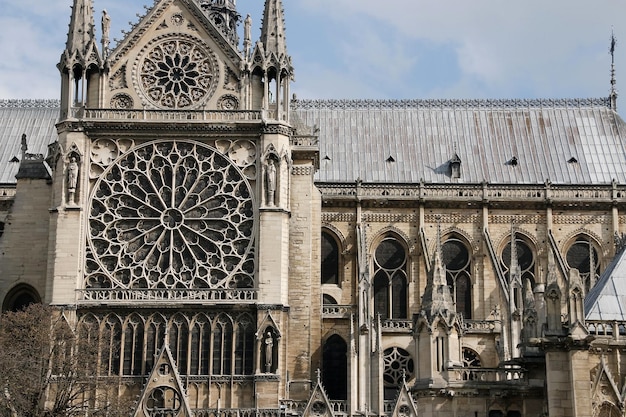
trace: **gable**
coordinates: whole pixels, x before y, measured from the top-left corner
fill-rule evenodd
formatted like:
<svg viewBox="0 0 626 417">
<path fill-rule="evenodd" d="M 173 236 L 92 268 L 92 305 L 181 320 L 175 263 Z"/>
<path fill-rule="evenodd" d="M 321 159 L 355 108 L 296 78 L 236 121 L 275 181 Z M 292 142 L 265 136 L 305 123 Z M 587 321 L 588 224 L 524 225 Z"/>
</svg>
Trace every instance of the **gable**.
<svg viewBox="0 0 626 417">
<path fill-rule="evenodd" d="M 121 109 L 138 108 L 177 110 L 182 109 L 237 109 L 241 100 L 239 89 L 239 68 L 242 57 L 193 0 L 162 0 L 155 4 L 111 54 L 109 58 L 110 67 L 105 106 Z"/>
</svg>

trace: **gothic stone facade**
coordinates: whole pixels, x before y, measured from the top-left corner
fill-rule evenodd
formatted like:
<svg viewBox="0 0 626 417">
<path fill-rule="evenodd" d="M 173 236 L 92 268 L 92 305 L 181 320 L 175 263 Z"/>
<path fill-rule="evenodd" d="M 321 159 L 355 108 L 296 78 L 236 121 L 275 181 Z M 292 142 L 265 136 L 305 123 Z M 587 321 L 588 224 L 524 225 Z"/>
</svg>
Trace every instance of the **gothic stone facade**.
<svg viewBox="0 0 626 417">
<path fill-rule="evenodd" d="M 2 101 L 0 107 L 4 154 L 22 155 L 14 162 L 2 161 L 0 297 L 4 311 L 38 300 L 56 306 L 71 322 L 108 335 L 107 345 L 120 347 L 119 353 L 101 357 L 101 384 L 115 382 L 118 395 L 135 400 L 135 416 L 336 416 L 369 415 L 466 417 L 481 416 L 624 416 L 624 338 L 626 318 L 615 313 L 610 319 L 586 314 L 585 295 L 605 288 L 601 276 L 616 254 L 615 238 L 626 230 L 626 126 L 616 113 L 613 100 L 493 101 L 290 101 L 290 85 L 294 71 L 286 46 L 282 1 L 266 0 L 259 42 L 252 43 L 249 18 L 245 19 L 242 41 L 236 32 L 241 19 L 232 0 L 158 0 L 114 49 L 109 46 L 109 15 L 103 15 L 101 40 L 96 42 L 92 0 L 74 0 L 67 46 L 60 60 L 61 100 L 49 102 Z M 12 127 L 23 121 L 25 136 L 20 143 Z"/>
</svg>

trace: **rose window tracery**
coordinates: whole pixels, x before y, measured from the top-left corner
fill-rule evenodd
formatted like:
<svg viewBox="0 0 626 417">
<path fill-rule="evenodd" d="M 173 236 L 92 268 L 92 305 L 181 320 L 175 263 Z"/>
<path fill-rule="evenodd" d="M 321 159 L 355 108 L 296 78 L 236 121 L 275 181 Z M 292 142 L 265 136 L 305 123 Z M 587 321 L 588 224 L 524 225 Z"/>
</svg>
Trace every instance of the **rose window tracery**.
<svg viewBox="0 0 626 417">
<path fill-rule="evenodd" d="M 137 75 L 141 92 L 152 104 L 160 108 L 177 109 L 183 109 L 193 107 L 209 99 L 214 94 L 219 76 L 217 63 L 213 53 L 200 41 L 191 37 L 166 38 L 148 46 L 142 53 L 138 63 Z"/>
<path fill-rule="evenodd" d="M 198 143 L 160 141 L 141 146 L 124 154 L 103 173 L 93 188 L 90 211 L 86 288 L 177 289 L 219 289 L 250 288 L 254 287 L 254 204 L 250 184 L 240 170 L 228 158 L 212 148 Z"/>
</svg>

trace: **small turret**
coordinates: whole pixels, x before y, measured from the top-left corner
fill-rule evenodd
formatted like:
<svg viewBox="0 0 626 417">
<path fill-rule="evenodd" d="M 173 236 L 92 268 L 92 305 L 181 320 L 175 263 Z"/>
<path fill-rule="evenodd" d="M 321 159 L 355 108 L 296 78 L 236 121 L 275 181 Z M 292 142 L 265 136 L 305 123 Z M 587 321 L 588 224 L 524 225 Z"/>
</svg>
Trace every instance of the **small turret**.
<svg viewBox="0 0 626 417">
<path fill-rule="evenodd" d="M 269 111 L 270 118 L 287 122 L 289 121 L 289 110 L 290 82 L 294 76 L 294 70 L 290 57 L 287 52 L 283 5 L 281 0 L 266 0 L 260 40 L 256 44 L 251 59 L 251 104 L 253 108 L 259 108 Z"/>
<path fill-rule="evenodd" d="M 72 109 L 84 107 L 99 107 L 101 95 L 101 76 L 105 68 L 105 62 L 97 47 L 95 32 L 93 5 L 92 0 L 74 0 L 67 41 L 58 66 L 62 78 L 61 99 L 61 120 L 73 115 Z"/>
</svg>

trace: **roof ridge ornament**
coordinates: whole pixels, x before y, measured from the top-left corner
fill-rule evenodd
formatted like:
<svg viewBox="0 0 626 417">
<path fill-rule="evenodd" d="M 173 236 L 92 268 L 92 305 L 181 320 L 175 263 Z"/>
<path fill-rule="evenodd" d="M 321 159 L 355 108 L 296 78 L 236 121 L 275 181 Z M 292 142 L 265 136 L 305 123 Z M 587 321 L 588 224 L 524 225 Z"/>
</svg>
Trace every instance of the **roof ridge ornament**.
<svg viewBox="0 0 626 417">
<path fill-rule="evenodd" d="M 615 50 L 617 42 L 614 32 L 614 28 L 612 26 L 611 38 L 611 42 L 609 52 L 611 56 L 611 77 L 610 81 L 611 85 L 610 94 L 610 106 L 612 110 L 617 111 L 617 101 L 618 93 L 616 87 L 616 82 L 615 59 Z"/>
</svg>

